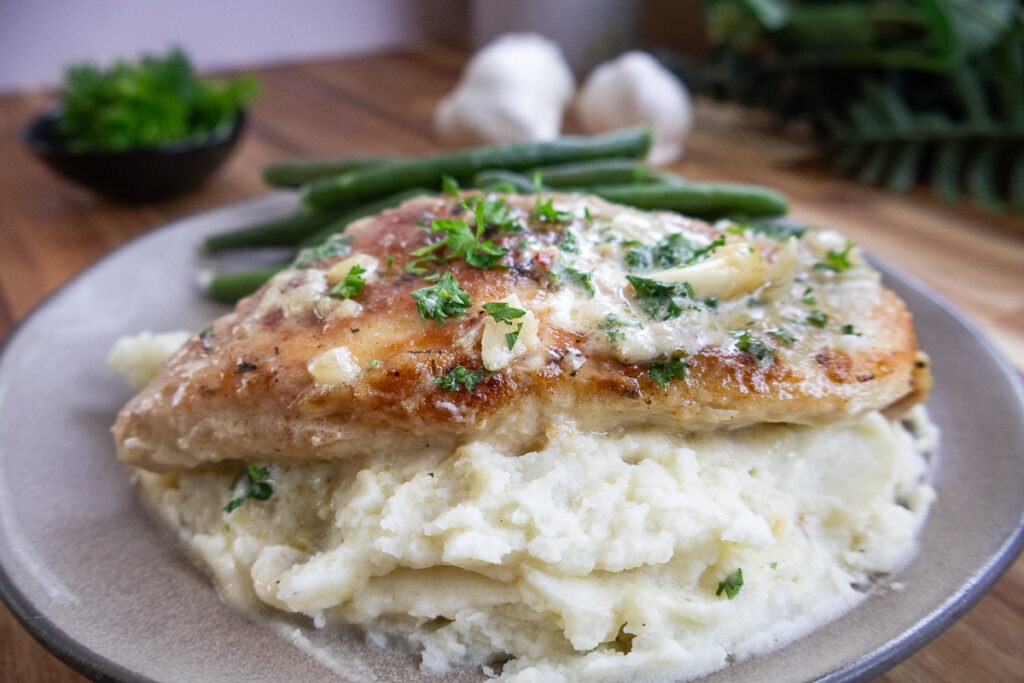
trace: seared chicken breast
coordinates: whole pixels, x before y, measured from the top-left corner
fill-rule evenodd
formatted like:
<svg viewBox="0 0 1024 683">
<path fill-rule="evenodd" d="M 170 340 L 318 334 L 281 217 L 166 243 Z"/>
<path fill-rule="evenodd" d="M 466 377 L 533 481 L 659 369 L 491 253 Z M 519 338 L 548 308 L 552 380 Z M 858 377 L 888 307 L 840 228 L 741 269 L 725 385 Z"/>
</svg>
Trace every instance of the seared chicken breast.
<svg viewBox="0 0 1024 683">
<path fill-rule="evenodd" d="M 911 316 L 853 244 L 831 231 L 700 222 L 667 212 L 644 212 L 579 195 L 465 195 L 422 197 L 351 225 L 344 237 L 312 250 L 170 356 L 157 377 L 123 408 L 113 429 L 122 461 L 154 470 L 185 468 L 226 460 L 254 461 L 398 456 L 424 447 L 487 438 L 512 453 L 539 447 L 551 426 L 570 421 L 582 429 L 608 433 L 645 425 L 688 431 L 741 427 L 762 422 L 826 424 L 880 409 L 904 410 L 923 398 L 930 382 L 926 358 L 918 351 Z"/>
</svg>

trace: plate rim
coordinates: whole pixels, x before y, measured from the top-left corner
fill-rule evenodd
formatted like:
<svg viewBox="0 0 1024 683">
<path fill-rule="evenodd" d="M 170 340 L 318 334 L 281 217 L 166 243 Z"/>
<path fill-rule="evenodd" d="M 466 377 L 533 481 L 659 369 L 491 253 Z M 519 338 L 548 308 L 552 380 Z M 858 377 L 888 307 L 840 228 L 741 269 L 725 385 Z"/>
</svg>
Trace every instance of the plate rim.
<svg viewBox="0 0 1024 683">
<path fill-rule="evenodd" d="M 849 683 L 868 680 L 882 674 L 908 658 L 951 627 L 984 597 L 1012 566 L 1024 550 L 1024 509 L 1021 517 L 999 547 L 958 590 L 897 636 L 859 659 L 818 679 L 827 683 Z M 131 670 L 91 649 L 72 637 L 28 600 L 0 562 L 0 599 L 25 630 L 51 654 L 73 670 L 96 681 L 157 683 L 153 679 Z M 11 329 L 0 345 L 0 359 L 4 358 L 10 343 L 31 320 L 61 294 L 129 245 L 175 229 L 181 224 L 218 213 L 229 213 L 252 205 L 281 203 L 287 193 L 271 192 L 186 215 L 146 230 L 128 239 L 90 263 L 36 303 Z M 883 273 L 922 295 L 962 326 L 984 347 L 1006 377 L 1020 405 L 1024 406 L 1024 375 L 990 339 L 978 323 L 945 296 L 916 276 L 884 259 L 868 253 L 869 261 Z"/>
</svg>

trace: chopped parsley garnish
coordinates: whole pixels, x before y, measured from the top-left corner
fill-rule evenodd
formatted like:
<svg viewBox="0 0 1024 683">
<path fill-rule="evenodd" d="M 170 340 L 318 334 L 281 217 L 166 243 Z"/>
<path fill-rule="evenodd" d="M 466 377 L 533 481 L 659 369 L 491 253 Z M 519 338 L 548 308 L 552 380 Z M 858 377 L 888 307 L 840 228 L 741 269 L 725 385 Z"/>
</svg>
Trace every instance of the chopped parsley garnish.
<svg viewBox="0 0 1024 683">
<path fill-rule="evenodd" d="M 580 287 L 586 291 L 591 298 L 595 297 L 596 291 L 593 285 L 591 273 L 581 271 L 572 267 L 564 265 L 560 260 L 554 263 L 548 273 L 556 280 L 563 280 L 572 284 Z"/>
<path fill-rule="evenodd" d="M 510 232 L 523 232 L 524 228 L 506 205 L 505 199 L 490 200 L 482 195 L 476 195 L 460 203 L 465 208 L 473 212 L 478 222 L 478 228 L 482 225 L 486 227 L 496 227 L 499 231 Z"/>
<path fill-rule="evenodd" d="M 653 318 L 659 320 L 667 320 L 678 317 L 683 312 L 684 308 L 692 306 L 687 300 L 692 301 L 694 297 L 692 289 L 688 282 L 676 283 L 664 283 L 654 280 L 627 274 L 626 278 L 633 286 L 641 307 Z"/>
<path fill-rule="evenodd" d="M 454 196 L 458 196 L 460 193 L 460 187 L 458 181 L 454 178 L 448 175 L 442 175 L 441 188 L 443 194 Z"/>
<path fill-rule="evenodd" d="M 725 244 L 725 235 L 720 235 L 710 244 L 703 247 L 698 247 L 681 233 L 671 233 L 650 246 L 638 245 L 631 248 L 625 256 L 625 261 L 631 270 L 638 271 L 645 271 L 653 269 L 663 269 L 692 264 Z"/>
<path fill-rule="evenodd" d="M 541 203 L 541 195 L 543 191 L 542 181 L 542 177 L 539 171 L 534 174 L 534 183 L 537 195 L 534 209 L 530 216 L 533 219 L 537 219 L 546 222 L 565 222 L 570 220 L 572 216 L 569 212 L 555 209 L 553 206 L 553 198 L 550 198 L 547 202 Z"/>
<path fill-rule="evenodd" d="M 493 267 L 509 250 L 495 245 L 490 241 L 480 241 L 484 231 L 482 220 L 482 207 L 478 201 L 476 214 L 478 225 L 476 233 L 461 219 L 434 219 L 426 230 L 431 234 L 444 234 L 442 239 L 412 251 L 411 255 L 416 258 L 405 267 L 408 272 L 421 275 L 426 273 L 423 263 L 448 261 L 462 257 L 472 266 L 483 269 Z"/>
<path fill-rule="evenodd" d="M 715 595 L 720 597 L 724 592 L 727 599 L 731 600 L 735 598 L 744 584 L 741 568 L 737 568 L 735 572 L 727 576 L 723 581 L 719 582 Z"/>
<path fill-rule="evenodd" d="M 202 339 L 206 338 L 208 335 L 212 334 L 214 328 L 212 324 L 205 326 L 198 334 L 198 338 Z"/>
<path fill-rule="evenodd" d="M 763 342 L 750 332 L 746 330 L 733 330 L 729 332 L 736 340 L 737 348 L 742 351 L 754 357 L 759 361 L 764 361 L 770 363 L 774 363 L 775 357 L 775 351 L 773 348 L 766 346 Z"/>
<path fill-rule="evenodd" d="M 769 331 L 769 334 L 779 339 L 788 345 L 795 343 L 796 339 L 793 335 L 780 328 L 776 328 Z"/>
<path fill-rule="evenodd" d="M 336 233 L 330 237 L 323 243 L 315 247 L 311 247 L 302 249 L 297 256 L 293 264 L 295 268 L 303 269 L 308 267 L 313 263 L 319 260 L 331 258 L 339 255 L 343 255 L 349 252 L 349 245 L 352 240 L 352 236 L 344 236 L 340 233 Z"/>
<path fill-rule="evenodd" d="M 534 211 L 530 215 L 531 218 L 540 220 L 544 222 L 565 222 L 571 219 L 571 215 L 569 212 L 553 208 L 553 198 L 542 204 L 538 198 Z"/>
<path fill-rule="evenodd" d="M 516 308 L 505 302 L 489 302 L 482 304 L 481 308 L 486 312 L 497 322 L 507 322 L 525 316 L 526 310 Z"/>
<path fill-rule="evenodd" d="M 716 296 L 706 298 L 703 302 L 708 309 L 717 309 L 719 298 Z"/>
<path fill-rule="evenodd" d="M 841 327 L 841 332 L 845 335 L 862 336 L 862 333 L 856 332 L 852 324 L 846 324 Z"/>
<path fill-rule="evenodd" d="M 357 264 L 351 268 L 342 281 L 327 292 L 328 296 L 336 297 L 344 299 L 352 298 L 359 295 L 362 291 L 366 281 L 361 274 L 368 272 L 365 268 Z"/>
<path fill-rule="evenodd" d="M 668 361 L 664 363 L 652 364 L 649 370 L 649 376 L 663 388 L 667 386 L 672 379 L 677 379 L 681 380 L 685 379 L 685 373 L 687 366 L 686 360 L 680 359 Z"/>
<path fill-rule="evenodd" d="M 753 297 L 747 298 L 746 304 L 748 308 L 753 308 L 762 306 L 766 305 L 764 301 Z"/>
<path fill-rule="evenodd" d="M 381 361 L 374 359 L 369 360 L 368 369 L 370 371 L 374 370 L 379 367 Z"/>
<path fill-rule="evenodd" d="M 801 301 L 806 305 L 813 305 L 817 304 L 816 298 L 812 293 L 812 289 L 809 285 L 803 292 Z"/>
<path fill-rule="evenodd" d="M 578 238 L 575 232 L 571 229 L 566 231 L 565 236 L 562 241 L 558 244 L 558 248 L 562 251 L 573 254 L 580 254 L 580 248 Z"/>
<path fill-rule="evenodd" d="M 469 371 L 463 366 L 459 365 L 454 368 L 443 376 L 435 379 L 435 383 L 448 391 L 455 391 L 461 388 L 469 390 L 478 384 L 483 380 L 484 371 L 482 369 L 475 371 Z"/>
<path fill-rule="evenodd" d="M 395 260 L 393 256 L 389 254 L 385 256 L 385 263 L 387 268 L 390 269 L 394 264 Z"/>
<path fill-rule="evenodd" d="M 508 325 L 513 325 L 513 320 L 523 317 L 527 311 L 513 307 L 505 302 L 490 302 L 482 304 L 482 308 L 497 322 L 503 322 Z M 523 323 L 520 321 L 514 330 L 505 334 L 506 343 L 509 350 L 513 349 L 523 327 Z"/>
<path fill-rule="evenodd" d="M 414 290 L 411 294 L 416 301 L 417 309 L 423 319 L 434 319 L 443 326 L 445 318 L 461 315 L 472 305 L 469 293 L 462 289 L 457 281 L 450 271 L 446 271 L 434 285 Z"/>
<path fill-rule="evenodd" d="M 743 234 L 748 231 L 765 235 L 779 241 L 784 241 L 792 237 L 800 238 L 806 233 L 808 228 L 804 226 L 800 226 L 789 223 L 770 221 L 760 222 L 741 224 L 736 224 L 729 227 L 727 231 L 737 234 Z"/>
<path fill-rule="evenodd" d="M 823 328 L 827 325 L 828 318 L 827 314 L 815 309 L 810 312 L 807 317 L 807 322 L 816 327 Z"/>
<path fill-rule="evenodd" d="M 514 331 L 505 334 L 505 338 L 508 349 L 511 351 L 514 347 L 522 330 L 523 326 L 523 322 L 519 322 Z"/>
<path fill-rule="evenodd" d="M 849 253 L 854 244 L 852 241 L 847 241 L 843 251 L 837 251 L 830 249 L 827 252 L 824 261 L 814 264 L 814 269 L 827 270 L 835 272 L 842 272 L 847 270 L 852 267 L 849 257 Z"/>
<path fill-rule="evenodd" d="M 626 339 L 626 333 L 620 328 L 627 327 L 639 328 L 642 329 L 643 325 L 638 321 L 631 322 L 623 319 L 613 314 L 608 314 L 597 326 L 606 333 L 608 340 L 614 342 Z"/>
<path fill-rule="evenodd" d="M 231 500 L 222 510 L 229 514 L 242 505 L 247 499 L 260 500 L 266 500 L 273 494 L 273 487 L 268 480 L 270 471 L 266 468 L 259 468 L 249 463 L 246 471 L 240 473 L 230 485 L 229 490 L 235 491 L 243 479 L 247 479 L 245 489 L 242 493 Z"/>
<path fill-rule="evenodd" d="M 769 564 L 770 569 L 776 569 L 778 565 L 777 561 L 774 561 Z"/>
</svg>

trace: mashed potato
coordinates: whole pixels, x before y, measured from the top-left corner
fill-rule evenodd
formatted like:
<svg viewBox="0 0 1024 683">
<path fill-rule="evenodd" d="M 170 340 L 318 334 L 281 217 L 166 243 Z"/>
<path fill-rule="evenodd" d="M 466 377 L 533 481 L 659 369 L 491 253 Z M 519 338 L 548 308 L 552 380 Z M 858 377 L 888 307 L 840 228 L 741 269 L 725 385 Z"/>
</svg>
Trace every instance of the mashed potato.
<svg viewBox="0 0 1024 683">
<path fill-rule="evenodd" d="M 243 464 L 222 470 L 157 474 L 137 469 L 136 480 L 155 510 L 210 569 L 226 601 L 256 611 L 284 610 L 307 615 L 318 628 L 356 624 L 372 637 L 401 641 L 422 655 L 423 670 L 440 673 L 454 666 L 484 666 L 509 681 L 656 680 L 698 676 L 793 640 L 856 605 L 874 576 L 899 570 L 913 556 L 916 536 L 935 493 L 925 482 L 927 451 L 936 434 L 921 409 L 915 411 L 912 431 L 877 414 L 829 427 L 764 425 L 733 432 L 684 436 L 656 431 L 605 434 L 585 433 L 567 421 L 548 431 L 546 443 L 529 453 L 504 452 L 498 445 L 475 441 L 450 452 L 425 445 L 419 457 L 403 460 L 264 464 L 273 493 L 267 500 L 247 500 L 230 513 L 223 510 L 245 484 L 231 487 Z"/>
</svg>

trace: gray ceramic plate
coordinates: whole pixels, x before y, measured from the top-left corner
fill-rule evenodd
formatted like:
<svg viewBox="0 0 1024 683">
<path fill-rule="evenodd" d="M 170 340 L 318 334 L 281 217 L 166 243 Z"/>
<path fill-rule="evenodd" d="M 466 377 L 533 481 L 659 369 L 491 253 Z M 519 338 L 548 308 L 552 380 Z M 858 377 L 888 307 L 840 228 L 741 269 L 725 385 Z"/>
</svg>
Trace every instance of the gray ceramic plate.
<svg viewBox="0 0 1024 683">
<path fill-rule="evenodd" d="M 211 232 L 284 213 L 292 208 L 290 197 L 273 195 L 183 220 L 143 236 L 103 259 L 47 300 L 10 336 L 0 360 L 0 595 L 33 635 L 78 671 L 100 678 L 215 681 L 308 680 L 331 675 L 312 655 L 222 605 L 207 580 L 147 516 L 129 486 L 126 469 L 115 461 L 108 427 L 130 391 L 104 368 L 105 355 L 116 337 L 144 330 L 198 329 L 225 309 L 205 301 L 195 285 L 197 241 Z M 1012 562 L 1024 543 L 1024 398 L 1019 375 L 964 318 L 932 292 L 889 269 L 887 282 L 906 299 L 916 317 L 921 343 L 933 356 L 937 385 L 929 409 L 944 432 L 933 478 L 939 495 L 924 530 L 918 558 L 898 577 L 906 589 L 874 596 L 842 618 L 779 651 L 735 666 L 708 679 L 713 681 L 862 680 L 881 673 L 937 635 L 976 602 Z M 349 640 L 334 644 L 331 657 L 348 671 L 350 680 L 408 680 L 416 676 L 415 662 L 410 656 L 382 651 Z"/>
</svg>

